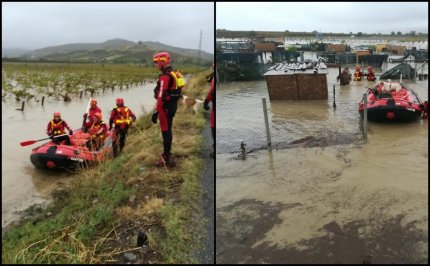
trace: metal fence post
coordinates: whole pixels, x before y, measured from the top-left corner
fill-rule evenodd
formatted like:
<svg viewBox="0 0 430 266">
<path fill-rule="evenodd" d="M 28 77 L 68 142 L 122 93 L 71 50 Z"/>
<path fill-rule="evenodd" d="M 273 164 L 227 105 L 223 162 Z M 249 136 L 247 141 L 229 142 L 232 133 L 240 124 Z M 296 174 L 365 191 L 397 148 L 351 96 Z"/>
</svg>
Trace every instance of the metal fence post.
<svg viewBox="0 0 430 266">
<path fill-rule="evenodd" d="M 336 108 L 335 95 L 335 85 L 333 85 L 333 107 Z"/>
<path fill-rule="evenodd" d="M 363 131 L 365 142 L 366 144 L 367 142 L 367 93 L 365 93 L 364 98 L 364 106 L 363 117 L 364 115 L 363 120 Z"/>
<path fill-rule="evenodd" d="M 266 102 L 266 98 L 262 98 L 263 107 L 263 111 L 264 115 L 265 125 L 267 140 L 267 144 L 269 149 L 271 149 L 271 139 L 269 125 L 267 110 Z"/>
</svg>

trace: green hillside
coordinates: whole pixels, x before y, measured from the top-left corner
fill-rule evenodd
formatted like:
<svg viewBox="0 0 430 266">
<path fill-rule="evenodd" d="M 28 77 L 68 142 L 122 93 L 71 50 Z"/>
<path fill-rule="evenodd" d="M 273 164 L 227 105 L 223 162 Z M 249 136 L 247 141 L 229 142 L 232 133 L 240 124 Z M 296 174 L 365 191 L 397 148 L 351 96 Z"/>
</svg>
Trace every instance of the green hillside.
<svg viewBox="0 0 430 266">
<path fill-rule="evenodd" d="M 182 65 L 195 65 L 210 66 L 213 61 L 213 55 L 202 51 L 201 56 L 202 60 L 198 58 L 198 51 L 194 49 L 187 49 L 175 47 L 156 42 L 133 42 L 121 39 L 114 39 L 101 43 L 79 43 L 48 47 L 32 51 L 27 53 L 23 56 L 16 59 L 3 59 L 3 61 L 32 61 L 55 62 L 68 62 L 91 63 L 133 63 L 147 65 L 152 65 L 152 57 L 156 52 L 163 51 L 171 52 L 172 60 L 176 63 Z"/>
</svg>

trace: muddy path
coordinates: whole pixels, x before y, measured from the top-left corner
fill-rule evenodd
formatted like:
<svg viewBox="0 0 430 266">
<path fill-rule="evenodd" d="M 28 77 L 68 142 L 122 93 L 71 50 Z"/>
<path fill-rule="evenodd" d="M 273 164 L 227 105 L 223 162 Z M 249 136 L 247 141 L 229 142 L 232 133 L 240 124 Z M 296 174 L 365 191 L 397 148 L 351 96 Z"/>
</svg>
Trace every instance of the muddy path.
<svg viewBox="0 0 430 266">
<path fill-rule="evenodd" d="M 58 188 L 68 185 L 69 181 L 73 179 L 73 173 L 66 173 L 40 170 L 34 168 L 30 161 L 31 150 L 45 142 L 41 142 L 21 148 L 20 142 L 27 140 L 44 138 L 47 124 L 52 117 L 53 112 L 58 111 L 62 114 L 62 118 L 68 122 L 72 129 L 76 129 L 82 126 L 82 116 L 88 104 L 89 97 L 80 99 L 74 99 L 68 103 L 51 100 L 45 100 L 44 108 L 40 104 L 32 103 L 27 103 L 24 112 L 15 109 L 22 107 L 17 103 L 2 103 L 2 228 L 19 217 L 19 212 L 34 204 L 43 204 L 51 201 L 51 193 Z M 143 109 L 147 112 L 151 110 L 155 101 L 153 95 L 154 82 L 124 90 L 107 91 L 106 94 L 93 96 L 98 100 L 98 105 L 102 110 L 103 120 L 108 122 L 110 113 L 115 104 L 115 98 L 119 96 L 123 97 L 127 106 L 137 115 L 143 114 Z"/>
</svg>

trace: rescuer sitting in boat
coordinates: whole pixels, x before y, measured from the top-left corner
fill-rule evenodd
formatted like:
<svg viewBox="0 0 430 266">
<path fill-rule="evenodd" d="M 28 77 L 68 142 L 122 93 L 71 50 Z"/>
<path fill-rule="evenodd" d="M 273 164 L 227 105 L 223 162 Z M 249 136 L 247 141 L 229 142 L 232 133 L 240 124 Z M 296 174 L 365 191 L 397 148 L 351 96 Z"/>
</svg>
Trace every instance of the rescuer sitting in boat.
<svg viewBox="0 0 430 266">
<path fill-rule="evenodd" d="M 98 113 L 102 113 L 101 109 L 97 106 L 97 100 L 95 99 L 91 99 L 91 103 L 90 101 L 91 106 L 88 113 L 86 113 L 83 115 L 84 119 L 83 128 L 81 129 L 85 132 L 88 132 L 88 129 L 92 126 L 94 119 L 95 114 Z M 88 118 L 88 122 L 86 122 L 87 120 Z"/>
<path fill-rule="evenodd" d="M 348 85 L 350 83 L 351 79 L 351 75 L 347 67 L 345 67 L 343 71 L 337 77 L 337 81 L 341 80 L 340 81 L 340 85 Z"/>
<path fill-rule="evenodd" d="M 372 66 L 368 66 L 367 70 L 368 70 L 367 74 L 364 74 L 367 76 L 367 80 L 370 81 L 374 81 L 376 80 L 375 73 L 374 74 Z"/>
<path fill-rule="evenodd" d="M 361 81 L 362 74 L 360 66 L 356 66 L 356 70 L 354 74 L 354 81 Z"/>
<path fill-rule="evenodd" d="M 107 128 L 106 124 L 102 121 L 102 117 L 101 113 L 95 113 L 94 117 L 93 118 L 93 122 L 89 129 L 89 133 L 91 134 L 89 141 L 87 143 L 88 148 L 91 150 L 98 150 L 102 147 L 103 147 L 106 134 L 107 130 Z"/>
<path fill-rule="evenodd" d="M 62 120 L 59 112 L 54 112 L 53 115 L 53 119 L 48 123 L 46 132 L 48 135 L 57 145 L 64 141 L 66 145 L 71 145 L 70 139 L 69 136 L 65 135 L 67 133 L 65 131 L 66 127 L 69 131 L 69 134 L 72 136 L 73 132 L 66 122 L 66 121 Z M 60 135 L 64 135 L 65 136 L 58 137 L 54 137 Z"/>
</svg>

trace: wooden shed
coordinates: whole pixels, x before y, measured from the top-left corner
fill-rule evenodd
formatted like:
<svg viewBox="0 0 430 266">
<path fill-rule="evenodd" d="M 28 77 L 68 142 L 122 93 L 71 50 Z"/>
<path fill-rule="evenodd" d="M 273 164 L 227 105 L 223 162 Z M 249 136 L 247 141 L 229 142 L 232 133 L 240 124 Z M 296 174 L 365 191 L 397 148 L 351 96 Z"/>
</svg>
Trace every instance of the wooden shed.
<svg viewBox="0 0 430 266">
<path fill-rule="evenodd" d="M 314 75 L 313 70 L 304 72 L 298 71 L 295 73 L 284 73 L 272 70 L 265 74 L 270 100 L 324 100 L 328 99 L 327 72 L 320 72 Z"/>
</svg>

